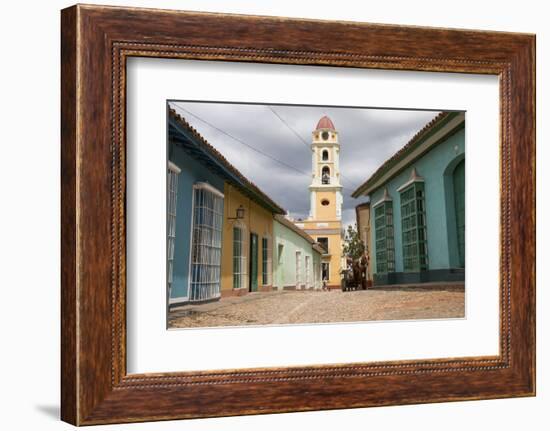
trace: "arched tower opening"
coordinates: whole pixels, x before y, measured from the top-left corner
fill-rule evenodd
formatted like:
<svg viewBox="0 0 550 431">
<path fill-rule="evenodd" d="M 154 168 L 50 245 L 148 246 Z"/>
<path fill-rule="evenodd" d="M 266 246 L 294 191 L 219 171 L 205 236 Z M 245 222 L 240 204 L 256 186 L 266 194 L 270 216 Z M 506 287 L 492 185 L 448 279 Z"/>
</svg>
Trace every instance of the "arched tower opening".
<svg viewBox="0 0 550 431">
<path fill-rule="evenodd" d="M 324 166 L 322 169 L 321 177 L 323 186 L 324 185 L 326 185 L 330 184 L 330 169 L 328 166 Z"/>
</svg>

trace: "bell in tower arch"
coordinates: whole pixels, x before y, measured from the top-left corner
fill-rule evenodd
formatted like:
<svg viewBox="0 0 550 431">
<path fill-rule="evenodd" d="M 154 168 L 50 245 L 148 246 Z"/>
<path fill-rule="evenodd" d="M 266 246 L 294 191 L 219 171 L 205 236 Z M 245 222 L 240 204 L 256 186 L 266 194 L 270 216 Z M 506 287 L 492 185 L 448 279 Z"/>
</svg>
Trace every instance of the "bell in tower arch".
<svg viewBox="0 0 550 431">
<path fill-rule="evenodd" d="M 329 167 L 326 166 L 322 168 L 322 184 L 330 184 L 330 171 Z"/>
</svg>

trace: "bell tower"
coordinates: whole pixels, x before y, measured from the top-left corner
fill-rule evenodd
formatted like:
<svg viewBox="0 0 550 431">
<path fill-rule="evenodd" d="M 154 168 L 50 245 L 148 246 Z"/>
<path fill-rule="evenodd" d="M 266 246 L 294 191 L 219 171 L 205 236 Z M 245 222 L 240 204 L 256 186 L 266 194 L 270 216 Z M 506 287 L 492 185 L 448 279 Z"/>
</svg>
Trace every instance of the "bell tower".
<svg viewBox="0 0 550 431">
<path fill-rule="evenodd" d="M 323 116 L 319 121 L 316 128 L 312 133 L 312 181 L 309 187 L 310 195 L 310 205 L 309 220 L 319 220 L 328 221 L 341 220 L 342 196 L 342 188 L 340 175 L 339 162 L 340 145 L 338 139 L 338 133 L 329 117 Z"/>
<path fill-rule="evenodd" d="M 328 288 L 340 289 L 340 273 L 342 266 L 342 206 L 343 202 L 339 160 L 340 152 L 340 146 L 338 138 L 338 133 L 329 117 L 323 115 L 312 134 L 312 180 L 309 186 L 310 198 L 310 210 L 308 218 L 296 224 L 321 245 L 324 250 L 321 257 L 321 268 L 320 278 Z"/>
</svg>

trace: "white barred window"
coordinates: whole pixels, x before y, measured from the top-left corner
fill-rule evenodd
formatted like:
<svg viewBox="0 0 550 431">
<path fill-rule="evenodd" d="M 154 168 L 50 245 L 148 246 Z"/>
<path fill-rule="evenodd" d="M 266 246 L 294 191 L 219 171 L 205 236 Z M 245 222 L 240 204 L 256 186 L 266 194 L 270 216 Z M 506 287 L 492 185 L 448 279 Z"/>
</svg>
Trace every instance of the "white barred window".
<svg viewBox="0 0 550 431">
<path fill-rule="evenodd" d="M 167 280 L 169 292 L 171 290 L 173 278 L 173 266 L 175 242 L 176 220 L 177 188 L 178 190 L 178 176 L 181 171 L 175 164 L 169 161 L 168 163 L 167 176 Z"/>
<path fill-rule="evenodd" d="M 321 287 L 320 284 L 320 269 L 319 264 L 314 262 L 313 265 L 313 269 L 314 287 L 315 289 L 319 289 Z"/>
<path fill-rule="evenodd" d="M 295 269 L 296 273 L 296 289 L 300 289 L 301 286 L 303 281 L 302 274 L 302 270 L 301 255 L 302 255 L 301 251 L 296 251 L 296 263 L 295 261 L 296 267 Z"/>
<path fill-rule="evenodd" d="M 193 227 L 191 261 L 190 301 L 202 301 L 220 297 L 221 244 L 222 240 L 223 208 L 223 194 L 207 183 L 198 183 L 193 186 Z"/>
<path fill-rule="evenodd" d="M 271 279 L 272 271 L 272 251 L 271 242 L 269 237 L 263 237 L 262 240 L 262 285 L 266 286 L 271 285 L 272 281 Z"/>
<path fill-rule="evenodd" d="M 238 289 L 246 287 L 247 279 L 247 270 L 246 247 L 246 229 L 242 223 L 238 222 L 233 226 L 233 288 Z"/>
<path fill-rule="evenodd" d="M 306 288 L 310 288 L 311 286 L 311 278 L 310 259 L 311 257 L 306 255 L 305 258 L 305 280 Z"/>
</svg>

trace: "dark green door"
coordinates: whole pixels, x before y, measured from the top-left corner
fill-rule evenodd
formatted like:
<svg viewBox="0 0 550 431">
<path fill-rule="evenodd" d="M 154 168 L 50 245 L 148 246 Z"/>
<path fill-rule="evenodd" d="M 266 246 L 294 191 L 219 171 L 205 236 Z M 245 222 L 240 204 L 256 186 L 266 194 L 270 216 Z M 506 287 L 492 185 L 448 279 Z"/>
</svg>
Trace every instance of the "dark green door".
<svg viewBox="0 0 550 431">
<path fill-rule="evenodd" d="M 250 236 L 250 263 L 249 270 L 250 278 L 249 291 L 253 292 L 258 290 L 258 238 L 257 234 L 251 233 Z"/>
<path fill-rule="evenodd" d="M 457 239 L 459 258 L 459 263 L 461 267 L 465 267 L 465 163 L 463 159 L 456 167 L 453 173 L 454 194 L 455 200 L 455 213 L 457 233 Z"/>
</svg>

